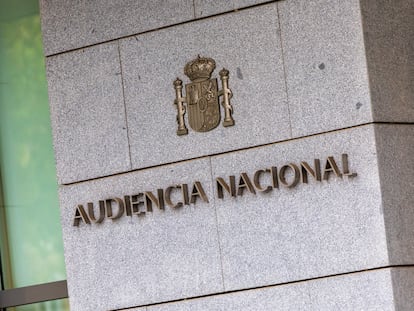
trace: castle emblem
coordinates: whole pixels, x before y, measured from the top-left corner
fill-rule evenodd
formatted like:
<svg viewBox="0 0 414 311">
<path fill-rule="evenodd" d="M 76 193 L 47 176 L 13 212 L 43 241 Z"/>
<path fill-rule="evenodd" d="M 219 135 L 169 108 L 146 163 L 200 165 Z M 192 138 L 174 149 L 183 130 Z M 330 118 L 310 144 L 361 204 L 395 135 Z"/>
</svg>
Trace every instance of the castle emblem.
<svg viewBox="0 0 414 311">
<path fill-rule="evenodd" d="M 189 133 L 185 123 L 184 116 L 188 110 L 188 121 L 190 126 L 194 131 L 201 132 L 207 132 L 217 127 L 220 122 L 220 114 L 219 97 L 222 96 L 222 104 L 224 111 L 223 127 L 234 126 L 234 120 L 232 116 L 233 109 L 230 103 L 232 96 L 232 92 L 228 87 L 229 71 L 223 68 L 219 73 L 222 85 L 222 90 L 218 90 L 217 78 L 211 79 L 211 75 L 217 65 L 213 59 L 198 56 L 197 58 L 189 62 L 185 65 L 184 72 L 192 82 L 185 85 L 186 97 L 182 95 L 183 82 L 178 78 L 173 82 L 176 94 L 176 98 L 174 102 L 177 108 L 177 120 L 178 124 L 177 135 L 185 135 Z"/>
</svg>

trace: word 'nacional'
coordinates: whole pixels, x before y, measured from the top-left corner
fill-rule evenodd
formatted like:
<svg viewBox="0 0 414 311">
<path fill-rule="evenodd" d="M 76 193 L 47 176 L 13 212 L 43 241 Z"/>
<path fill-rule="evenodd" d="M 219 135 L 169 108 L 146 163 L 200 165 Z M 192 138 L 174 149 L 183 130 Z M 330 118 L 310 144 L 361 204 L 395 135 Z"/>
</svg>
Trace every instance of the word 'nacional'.
<svg viewBox="0 0 414 311">
<path fill-rule="evenodd" d="M 284 165 L 279 168 L 274 166 L 258 170 L 250 175 L 245 172 L 240 173 L 239 176 L 231 175 L 227 178 L 219 177 L 215 178 L 216 191 L 218 199 L 241 196 L 246 192 L 253 194 L 270 192 L 281 187 L 292 188 L 300 183 L 307 184 L 310 177 L 319 182 L 328 181 L 331 174 L 341 178 L 345 176 L 352 177 L 358 176 L 356 172 L 351 173 L 349 167 L 348 154 L 341 154 L 341 170 L 333 156 L 328 156 L 323 167 L 319 159 L 314 159 L 313 166 L 303 160 L 300 164 L 291 163 Z M 155 207 L 160 210 L 165 210 L 166 206 L 172 209 L 177 209 L 186 205 L 195 204 L 199 201 L 210 203 L 203 186 L 200 181 L 196 181 L 190 186 L 185 183 L 172 185 L 164 189 L 158 189 L 154 191 L 144 191 L 120 197 L 115 197 L 98 201 L 96 210 L 93 202 L 86 203 L 86 208 L 83 204 L 76 205 L 73 226 L 78 226 L 82 222 L 86 224 L 101 223 L 106 219 L 116 220 L 124 216 L 143 216 L 147 213 L 151 213 Z"/>
</svg>

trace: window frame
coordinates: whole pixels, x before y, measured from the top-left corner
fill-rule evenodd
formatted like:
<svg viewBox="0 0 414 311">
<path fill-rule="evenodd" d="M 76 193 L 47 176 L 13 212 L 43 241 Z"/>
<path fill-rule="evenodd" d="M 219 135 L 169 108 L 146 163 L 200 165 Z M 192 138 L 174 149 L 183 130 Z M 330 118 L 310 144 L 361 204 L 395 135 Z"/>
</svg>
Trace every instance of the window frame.
<svg viewBox="0 0 414 311">
<path fill-rule="evenodd" d="M 68 281 L 64 280 L 40 284 L 24 287 L 16 288 L 5 290 L 0 290 L 0 308 L 7 308 L 36 303 L 60 299 L 68 298 L 67 282 Z"/>
</svg>

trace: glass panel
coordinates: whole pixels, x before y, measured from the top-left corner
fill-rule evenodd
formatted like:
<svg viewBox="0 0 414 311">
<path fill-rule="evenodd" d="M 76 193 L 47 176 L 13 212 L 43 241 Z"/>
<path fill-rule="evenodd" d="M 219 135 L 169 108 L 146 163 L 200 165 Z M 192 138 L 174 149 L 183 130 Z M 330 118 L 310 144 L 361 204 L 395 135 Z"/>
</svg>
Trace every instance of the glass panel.
<svg viewBox="0 0 414 311">
<path fill-rule="evenodd" d="M 60 300 L 56 300 L 39 303 L 22 306 L 18 307 L 8 308 L 5 310 L 10 311 L 67 311 L 69 310 L 69 306 L 68 299 L 62 299 Z"/>
<path fill-rule="evenodd" d="M 0 204 L 2 244 L 1 253 L 6 288 L 20 287 L 65 279 L 63 251 L 53 153 L 52 148 L 47 91 L 38 6 L 38 0 L 0 0 L 0 174 L 2 190 L 2 199 Z M 30 310 L 53 310 L 51 309 L 26 309 Z M 45 303 L 44 308 L 49 304 Z"/>
</svg>

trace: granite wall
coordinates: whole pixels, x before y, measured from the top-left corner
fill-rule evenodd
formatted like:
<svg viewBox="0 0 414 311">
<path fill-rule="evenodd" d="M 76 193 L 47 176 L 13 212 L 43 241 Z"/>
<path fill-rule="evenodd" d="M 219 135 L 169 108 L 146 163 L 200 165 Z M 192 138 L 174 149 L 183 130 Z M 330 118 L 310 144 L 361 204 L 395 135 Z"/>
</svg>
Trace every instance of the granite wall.
<svg viewBox="0 0 414 311">
<path fill-rule="evenodd" d="M 410 0 L 290 0 L 276 1 L 242 0 L 223 1 L 199 0 L 88 1 L 40 0 L 63 234 L 71 310 L 220 310 L 412 310 L 414 279 L 414 87 L 414 2 Z M 185 64 L 198 55 L 214 58 L 217 66 L 212 78 L 219 78 L 218 72 L 224 67 L 230 72 L 234 126 L 218 128 L 202 133 L 189 129 L 188 135 L 178 136 L 173 82 L 178 76 L 186 84 L 190 82 L 183 72 Z"/>
</svg>

